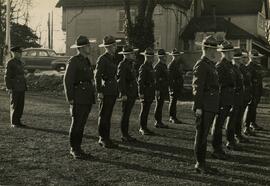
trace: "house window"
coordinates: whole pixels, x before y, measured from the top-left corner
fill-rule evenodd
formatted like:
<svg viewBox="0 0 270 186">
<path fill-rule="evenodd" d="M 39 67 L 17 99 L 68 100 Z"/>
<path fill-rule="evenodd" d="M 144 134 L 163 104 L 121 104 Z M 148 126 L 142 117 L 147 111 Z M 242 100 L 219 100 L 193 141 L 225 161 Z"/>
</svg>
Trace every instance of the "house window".
<svg viewBox="0 0 270 186">
<path fill-rule="evenodd" d="M 188 51 L 190 48 L 189 41 L 188 40 L 184 40 L 184 47 L 183 45 L 184 51 Z"/>
<path fill-rule="evenodd" d="M 246 45 L 247 47 L 246 40 L 242 39 L 241 39 L 240 42 L 240 48 L 242 49 L 246 49 L 247 48 Z"/>
<path fill-rule="evenodd" d="M 154 46 L 156 49 L 160 49 L 161 47 L 161 36 L 160 35 L 156 35 L 155 37 L 155 41 Z"/>
<path fill-rule="evenodd" d="M 118 30 L 119 32 L 123 32 L 125 31 L 126 17 L 125 10 L 119 10 L 118 13 Z M 131 20 L 134 24 L 136 14 L 135 11 L 136 10 L 130 10 L 131 18 Z"/>
</svg>

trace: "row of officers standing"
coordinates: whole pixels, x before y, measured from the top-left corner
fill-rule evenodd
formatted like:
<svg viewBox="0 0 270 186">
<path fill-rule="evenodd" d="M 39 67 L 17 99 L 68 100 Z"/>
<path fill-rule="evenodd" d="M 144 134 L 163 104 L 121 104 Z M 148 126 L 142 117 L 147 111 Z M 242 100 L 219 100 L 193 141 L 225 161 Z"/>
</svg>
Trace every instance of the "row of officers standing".
<svg viewBox="0 0 270 186">
<path fill-rule="evenodd" d="M 72 120 L 70 130 L 70 153 L 75 160 L 92 157 L 82 150 L 81 146 L 85 124 L 97 96 L 100 101 L 98 124 L 99 144 L 106 148 L 115 148 L 119 146 L 110 139 L 111 117 L 116 100 L 120 95 L 122 106 L 122 113 L 120 125 L 122 135 L 121 139 L 125 142 L 133 142 L 137 140 L 129 134 L 129 118 L 138 95 L 141 103 L 141 110 L 139 118 L 139 134 L 144 135 L 154 134 L 147 127 L 148 116 L 152 102 L 156 99 L 155 115 L 155 128 L 169 128 L 162 121 L 163 104 L 167 96 L 170 96 L 169 111 L 169 122 L 178 124 L 182 123 L 176 116 L 176 104 L 183 87 L 183 74 L 180 57 L 182 53 L 175 49 L 169 53 L 162 49 L 155 53 L 150 47 L 141 53 L 145 59 L 138 71 L 135 67 L 135 49 L 130 46 L 124 46 L 119 54 L 123 55 L 123 60 L 118 64 L 115 56 L 118 40 L 111 36 L 105 36 L 99 47 L 104 47 L 106 52 L 97 59 L 95 74 L 88 57 L 90 53 L 90 43 L 86 36 L 79 36 L 76 41 L 71 47 L 77 49 L 78 53 L 69 60 L 64 77 L 64 86 L 66 97 L 69 103 Z M 262 129 L 256 124 L 256 110 L 262 94 L 262 81 L 260 60 L 262 56 L 255 50 L 249 52 L 234 48 L 232 44 L 225 40 L 220 46 L 214 36 L 208 36 L 200 44 L 202 48 L 202 57 L 195 65 L 193 71 L 193 89 L 194 101 L 193 110 L 195 114 L 196 131 L 194 149 L 196 161 L 195 169 L 199 172 L 205 172 L 209 170 L 205 160 L 207 144 L 207 136 L 212 126 L 212 142 L 213 150 L 212 157 L 220 159 L 226 159 L 226 154 L 222 145 L 222 128 L 226 121 L 226 129 L 227 149 L 234 151 L 237 147 L 237 142 L 249 142 L 243 135 L 254 135 L 254 130 Z M 24 105 L 24 93 L 27 89 L 21 57 L 22 47 L 12 47 L 13 57 L 7 64 L 5 74 L 5 82 L 10 94 L 10 121 L 12 127 L 26 127 L 21 121 Z M 167 55 L 171 55 L 172 59 L 168 66 L 166 65 Z M 159 56 L 157 64 L 153 67 L 155 56 Z M 216 58 L 218 51 L 222 56 L 219 62 Z M 242 132 L 242 123 L 246 124 Z"/>
<path fill-rule="evenodd" d="M 95 102 L 95 96 L 100 100 L 98 123 L 99 144 L 103 147 L 108 148 L 116 148 L 118 145 L 112 141 L 110 137 L 111 119 L 114 106 L 117 98 L 120 97 L 122 105 L 122 114 L 120 124 L 122 135 L 121 139 L 125 142 L 134 142 L 137 140 L 129 134 L 129 121 L 135 101 L 139 97 L 141 104 L 141 110 L 139 118 L 139 133 L 142 135 L 152 135 L 153 133 L 147 126 L 148 117 L 152 102 L 156 99 L 155 116 L 155 128 L 169 128 L 162 121 L 162 112 L 165 99 L 170 96 L 169 111 L 169 121 L 172 123 L 183 123 L 176 116 L 176 105 L 183 86 L 183 78 L 181 65 L 179 60 L 181 53 L 174 49 L 171 53 L 161 49 L 155 54 L 153 49 L 148 48 L 140 54 L 144 56 L 145 60 L 138 70 L 136 69 L 135 54 L 138 50 L 130 46 L 124 46 L 119 54 L 123 55 L 123 59 L 118 65 L 115 55 L 118 41 L 112 36 L 104 36 L 103 43 L 98 46 L 105 48 L 105 53 L 98 58 L 96 65 L 95 75 L 88 58 L 90 54 L 90 43 L 86 36 L 79 36 L 76 41 L 76 44 L 72 45 L 71 48 L 77 48 L 78 54 L 69 60 L 64 79 L 64 86 L 67 99 L 71 106 L 72 122 L 70 132 L 70 137 L 71 153 L 74 158 L 82 158 L 86 155 L 81 148 L 84 127 L 92 106 Z M 172 60 L 167 67 L 166 63 L 167 59 L 167 55 L 172 55 Z M 158 56 L 158 63 L 153 67 L 155 56 Z"/>
</svg>

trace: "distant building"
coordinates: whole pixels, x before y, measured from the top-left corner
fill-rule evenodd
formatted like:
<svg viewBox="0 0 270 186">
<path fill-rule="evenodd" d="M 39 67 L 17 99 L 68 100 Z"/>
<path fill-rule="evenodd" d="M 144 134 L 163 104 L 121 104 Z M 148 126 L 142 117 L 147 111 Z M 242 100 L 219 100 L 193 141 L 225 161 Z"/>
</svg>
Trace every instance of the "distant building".
<svg viewBox="0 0 270 186">
<path fill-rule="evenodd" d="M 185 59 L 190 61 L 189 66 L 190 69 L 201 54 L 200 47 L 196 46 L 195 42 L 202 40 L 204 36 L 211 34 L 215 34 L 220 41 L 225 38 L 233 42 L 234 45 L 248 50 L 249 52 L 253 47 L 265 55 L 262 62 L 263 66 L 270 69 L 270 48 L 269 43 L 266 39 L 266 22 L 269 21 L 270 11 L 269 4 L 269 0 L 219 0 L 196 0 L 194 16 L 189 23 L 181 35 L 184 45 L 184 49 L 186 52 Z"/>
<path fill-rule="evenodd" d="M 59 0 L 56 6 L 61 7 L 63 11 L 62 28 L 66 33 L 66 51 L 69 56 L 76 52 L 68 47 L 74 43 L 76 37 L 80 34 L 85 35 L 95 42 L 92 53 L 94 54 L 93 61 L 101 53 L 103 49 L 98 48 L 97 45 L 102 42 L 103 37 L 108 34 L 124 40 L 125 36 L 124 30 L 125 16 L 123 5 L 123 0 Z M 168 50 L 171 50 L 176 47 L 178 48 L 183 46 L 183 43 L 181 43 L 180 36 L 183 30 L 193 16 L 194 12 L 192 0 L 164 0 L 162 5 L 158 5 L 155 9 L 153 19 L 154 17 L 155 28 L 154 32 L 155 36 L 155 48 L 164 48 Z M 136 15 L 136 4 L 139 0 L 131 0 L 131 13 L 134 19 Z"/>
</svg>

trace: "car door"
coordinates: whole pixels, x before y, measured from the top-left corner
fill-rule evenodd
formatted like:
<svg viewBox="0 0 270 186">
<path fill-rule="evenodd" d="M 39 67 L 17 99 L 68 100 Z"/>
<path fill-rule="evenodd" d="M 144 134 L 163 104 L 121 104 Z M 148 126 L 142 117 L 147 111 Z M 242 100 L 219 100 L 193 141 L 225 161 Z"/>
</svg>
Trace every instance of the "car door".
<svg viewBox="0 0 270 186">
<path fill-rule="evenodd" d="M 52 68 L 51 65 L 51 63 L 54 58 L 51 57 L 46 50 L 40 50 L 38 53 L 39 63 L 41 68 L 44 69 L 48 70 Z"/>
<path fill-rule="evenodd" d="M 26 50 L 28 51 L 24 51 L 22 55 L 22 60 L 24 63 L 26 69 L 33 69 L 37 68 L 36 61 L 37 55 L 37 51 L 33 50 Z"/>
</svg>

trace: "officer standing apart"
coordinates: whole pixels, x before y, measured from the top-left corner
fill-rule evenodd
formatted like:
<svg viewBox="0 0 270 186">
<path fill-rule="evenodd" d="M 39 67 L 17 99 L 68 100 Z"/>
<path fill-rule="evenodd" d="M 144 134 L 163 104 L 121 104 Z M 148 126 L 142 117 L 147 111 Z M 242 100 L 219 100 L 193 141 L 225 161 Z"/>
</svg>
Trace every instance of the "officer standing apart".
<svg viewBox="0 0 270 186">
<path fill-rule="evenodd" d="M 203 40 L 202 44 L 202 51 L 203 53 L 201 58 L 195 65 L 193 69 L 193 78 L 192 85 L 193 89 L 194 101 L 193 109 L 195 113 L 196 121 L 196 131 L 194 147 L 194 152 L 196 160 L 195 168 L 197 172 L 204 173 L 210 171 L 207 169 L 205 160 L 207 147 L 207 137 L 215 116 L 218 111 L 219 101 L 219 90 L 218 75 L 215 66 L 217 43 L 216 39 L 212 36 L 208 36 Z"/>
<path fill-rule="evenodd" d="M 6 65 L 5 76 L 5 80 L 6 86 L 10 95 L 10 119 L 11 127 L 25 127 L 25 125 L 21 122 L 21 118 L 23 113 L 25 100 L 25 91 L 27 90 L 26 81 L 24 74 L 24 66 L 22 61 L 21 60 L 22 55 L 22 51 L 21 47 L 16 46 L 18 47 L 15 47 L 11 48 L 11 53 L 12 51 L 13 58 L 8 61 Z"/>
<path fill-rule="evenodd" d="M 251 60 L 248 66 L 248 68 L 251 74 L 252 94 L 252 96 L 250 104 L 248 105 L 248 109 L 246 121 L 246 128 L 250 128 L 254 130 L 261 130 L 262 128 L 256 122 L 256 111 L 262 95 L 262 88 L 263 90 L 262 81 L 262 67 L 260 63 L 263 56 L 263 55 L 258 52 L 258 51 L 254 49 L 250 52 L 250 56 Z"/>
<path fill-rule="evenodd" d="M 234 103 L 234 99 L 236 83 L 236 76 L 232 62 L 233 57 L 235 48 L 233 46 L 230 42 L 225 40 L 222 43 L 218 51 L 220 51 L 222 55 L 221 60 L 217 63 L 216 67 L 218 72 L 220 88 L 220 98 L 219 113 L 214 124 L 212 133 L 213 137 L 212 142 L 214 152 L 212 154 L 213 157 L 219 159 L 226 159 L 226 155 L 223 149 L 222 144 L 222 128 L 228 116 L 229 118 Z M 232 136 L 232 131 L 234 127 L 233 123 L 229 123 L 226 128 L 226 134 L 228 142 L 227 145 L 229 145 L 230 140 L 230 136 Z"/>
<path fill-rule="evenodd" d="M 85 126 L 93 103 L 95 103 L 95 97 L 94 76 L 92 67 L 90 62 L 88 58 L 90 54 L 90 43 L 87 37 L 80 35 L 77 39 L 75 44 L 70 47 L 73 48 L 77 48 L 78 54 L 72 57 L 68 62 L 67 68 L 64 77 L 64 86 L 66 98 L 70 105 L 72 119 L 69 136 L 70 136 L 70 147 L 71 145 L 70 153 L 74 159 L 82 159 L 86 158 L 91 157 L 90 155 L 85 153 L 81 148 L 82 139 Z"/>
<path fill-rule="evenodd" d="M 163 123 L 162 120 L 162 112 L 165 99 L 168 95 L 168 86 L 169 82 L 168 73 L 166 62 L 167 58 L 167 54 L 164 49 L 159 49 L 157 53 L 158 59 L 158 61 L 154 68 L 155 72 L 156 92 L 156 104 L 154 116 L 156 121 L 155 126 L 157 128 L 168 128 L 168 126 Z"/>
<path fill-rule="evenodd" d="M 123 47 L 122 51 L 117 54 L 121 54 L 124 56 L 123 60 L 119 63 L 118 67 L 118 71 L 117 73 L 120 96 L 122 100 L 122 109 L 121 126 L 122 138 L 121 138 L 123 142 L 132 142 L 136 141 L 136 139 L 130 136 L 128 132 L 129 128 L 129 120 L 132 108 L 134 106 L 138 93 L 137 87 L 138 88 L 136 77 L 135 60 L 135 56 L 134 52 L 138 51 L 138 49 L 133 49 L 131 46 L 127 45 Z"/>
<path fill-rule="evenodd" d="M 174 49 L 171 53 L 168 54 L 172 56 L 172 61 L 170 62 L 168 66 L 169 86 L 170 99 L 169 106 L 169 113 L 170 119 L 169 117 L 169 122 L 177 124 L 179 124 L 183 123 L 182 121 L 178 120 L 177 115 L 177 101 L 181 94 L 183 87 L 184 80 L 183 77 L 183 70 L 182 72 L 180 57 L 183 52 L 180 52 L 176 50 L 178 49 Z"/>
<path fill-rule="evenodd" d="M 115 54 L 117 47 L 117 43 L 122 40 L 117 40 L 112 36 L 109 35 L 104 37 L 103 42 L 99 47 L 105 47 L 105 53 L 100 56 L 97 61 L 96 72 L 95 77 L 98 96 L 100 100 L 100 108 L 98 124 L 99 141 L 98 142 L 102 147 L 107 148 L 114 148 L 118 146 L 118 145 L 112 142 L 110 138 L 111 118 L 113 110 L 116 100 L 118 96 L 118 88 L 116 76 L 117 72 L 117 63 L 115 58 Z"/>
<path fill-rule="evenodd" d="M 154 54 L 155 56 L 153 49 L 149 48 L 147 48 L 144 52 L 139 54 L 144 55 L 145 59 L 144 63 L 141 66 L 139 70 L 138 82 L 138 86 L 139 96 L 141 103 L 140 122 L 140 126 L 139 133 L 142 135 L 149 135 L 153 133 L 153 132 L 148 129 L 147 124 L 148 117 L 151 106 L 152 103 L 155 97 L 155 82 L 153 65 L 154 59 Z"/>
</svg>

